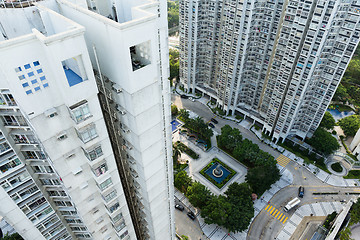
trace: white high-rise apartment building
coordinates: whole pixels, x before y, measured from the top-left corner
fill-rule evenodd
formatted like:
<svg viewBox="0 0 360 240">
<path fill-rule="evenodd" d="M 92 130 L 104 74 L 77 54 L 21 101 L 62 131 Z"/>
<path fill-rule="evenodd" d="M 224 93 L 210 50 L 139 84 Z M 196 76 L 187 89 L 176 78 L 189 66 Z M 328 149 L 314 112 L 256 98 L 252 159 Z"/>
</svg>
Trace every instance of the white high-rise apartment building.
<svg viewBox="0 0 360 240">
<path fill-rule="evenodd" d="M 50 239 L 175 239 L 171 147 L 170 96 L 168 76 L 167 17 L 166 0 L 70 0 L 16 1 L 0 0 L 0 186 L 0 214 L 25 239 L 33 240 Z"/>
<path fill-rule="evenodd" d="M 190 0 L 180 0 L 180 82 L 186 90 L 200 92 L 212 98 L 229 114 L 238 113 L 262 126 L 264 132 L 272 136 L 276 141 L 285 139 L 288 135 L 295 135 L 304 138 L 312 135 L 318 126 L 332 98 L 359 41 L 360 33 L 360 0 L 354 0 Z"/>
</svg>

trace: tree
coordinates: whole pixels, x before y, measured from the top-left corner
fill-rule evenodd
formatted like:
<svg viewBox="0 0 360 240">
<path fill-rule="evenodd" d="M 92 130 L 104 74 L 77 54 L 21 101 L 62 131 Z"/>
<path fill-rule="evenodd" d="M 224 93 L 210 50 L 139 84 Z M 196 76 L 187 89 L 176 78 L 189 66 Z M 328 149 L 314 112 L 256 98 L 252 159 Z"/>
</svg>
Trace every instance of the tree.
<svg viewBox="0 0 360 240">
<path fill-rule="evenodd" d="M 177 144 L 173 144 L 173 162 L 174 166 L 178 165 L 178 159 L 180 155 L 181 157 L 181 153 L 180 148 Z"/>
<path fill-rule="evenodd" d="M 249 224 L 251 220 L 254 216 L 254 210 L 253 203 L 251 199 L 251 192 L 250 187 L 247 183 L 243 183 L 239 184 L 235 182 L 235 183 L 231 184 L 225 193 L 227 196 L 228 201 L 232 204 L 231 209 L 231 214 L 229 214 L 226 222 L 224 226 L 230 231 L 233 232 L 242 231 L 248 228 Z"/>
<path fill-rule="evenodd" d="M 317 150 L 325 154 L 326 155 L 328 155 L 334 152 L 338 149 L 340 148 L 340 146 L 337 140 L 328 132 L 324 129 L 320 127 L 314 132 L 313 137 L 308 140 L 309 144 Z"/>
<path fill-rule="evenodd" d="M 235 128 L 231 128 L 229 125 L 225 125 L 225 126 L 221 128 L 221 135 L 217 136 L 219 137 L 217 138 L 219 147 L 227 150 L 231 152 L 233 152 L 233 151 L 238 144 L 242 141 L 242 136 L 239 130 Z"/>
<path fill-rule="evenodd" d="M 270 165 L 259 165 L 253 168 L 248 169 L 248 172 L 245 178 L 246 182 L 250 185 L 254 192 L 259 196 L 268 189 L 269 189 L 272 184 L 279 180 L 281 176 L 279 169 L 275 166 L 277 165 L 272 165 L 268 164 Z"/>
<path fill-rule="evenodd" d="M 320 126 L 330 130 L 331 128 L 332 130 L 335 125 L 335 120 L 331 114 L 330 112 L 326 111 L 320 124 Z"/>
<path fill-rule="evenodd" d="M 213 224 L 214 223 L 218 225 L 223 226 L 225 225 L 228 217 L 228 214 L 231 213 L 231 203 L 228 202 L 225 196 L 221 195 L 218 196 L 212 197 L 208 204 L 202 209 L 201 214 L 201 215 L 204 219 L 205 223 L 209 224 Z"/>
<path fill-rule="evenodd" d="M 181 235 L 182 240 L 189 240 L 189 237 L 185 235 Z"/>
<path fill-rule="evenodd" d="M 349 97 L 349 93 L 348 95 L 347 90 L 342 83 L 340 83 L 334 95 L 333 100 L 338 101 L 344 102 Z"/>
<path fill-rule="evenodd" d="M 179 112 L 179 116 L 181 116 L 182 120 L 186 123 L 189 119 L 189 112 L 185 109 L 180 109 Z"/>
<path fill-rule="evenodd" d="M 349 225 L 350 225 L 360 222 L 360 198 L 358 198 L 356 203 L 354 203 L 351 209 L 350 214 L 351 217 Z"/>
<path fill-rule="evenodd" d="M 2 239 L 3 240 L 23 240 L 23 238 L 17 233 L 15 233 L 10 235 L 6 234 Z"/>
<path fill-rule="evenodd" d="M 211 199 L 212 197 L 212 195 L 208 188 L 207 188 L 199 182 L 195 181 L 192 185 L 188 187 L 187 194 L 187 196 L 191 204 L 195 207 L 203 208 Z"/>
<path fill-rule="evenodd" d="M 169 59 L 170 71 L 170 75 L 169 79 L 172 79 L 176 77 L 177 80 L 179 76 L 179 51 L 175 49 L 169 49 Z"/>
<path fill-rule="evenodd" d="M 176 116 L 178 113 L 178 109 L 176 105 L 172 104 L 171 107 L 171 114 L 172 116 Z"/>
<path fill-rule="evenodd" d="M 179 2 L 168 1 L 168 28 L 171 28 L 179 25 Z"/>
<path fill-rule="evenodd" d="M 185 171 L 181 171 L 175 175 L 174 182 L 174 186 L 181 191 L 186 194 L 188 187 L 192 184 L 192 180 L 187 174 Z"/>
<path fill-rule="evenodd" d="M 339 120 L 339 124 L 340 126 L 343 130 L 346 136 L 354 136 L 360 127 L 360 116 L 356 115 L 352 115 L 350 116 L 349 116 Z"/>
<path fill-rule="evenodd" d="M 339 240 L 355 240 L 349 236 L 351 236 L 351 231 L 349 227 L 347 227 L 343 229 L 339 234 Z"/>
</svg>

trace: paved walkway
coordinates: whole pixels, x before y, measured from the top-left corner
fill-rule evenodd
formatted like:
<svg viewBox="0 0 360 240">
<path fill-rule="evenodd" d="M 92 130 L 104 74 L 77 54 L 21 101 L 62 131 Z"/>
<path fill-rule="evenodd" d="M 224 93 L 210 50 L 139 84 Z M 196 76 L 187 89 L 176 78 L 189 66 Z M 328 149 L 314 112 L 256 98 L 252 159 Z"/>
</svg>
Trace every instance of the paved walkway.
<svg viewBox="0 0 360 240">
<path fill-rule="evenodd" d="M 318 202 L 320 203 L 316 203 L 304 205 L 298 208 L 291 217 L 286 223 L 284 227 L 277 237 L 276 239 L 279 240 L 288 240 L 294 232 L 305 216 L 326 216 L 330 214 L 335 211 L 339 213 L 343 208 L 344 205 L 339 202 Z"/>
</svg>

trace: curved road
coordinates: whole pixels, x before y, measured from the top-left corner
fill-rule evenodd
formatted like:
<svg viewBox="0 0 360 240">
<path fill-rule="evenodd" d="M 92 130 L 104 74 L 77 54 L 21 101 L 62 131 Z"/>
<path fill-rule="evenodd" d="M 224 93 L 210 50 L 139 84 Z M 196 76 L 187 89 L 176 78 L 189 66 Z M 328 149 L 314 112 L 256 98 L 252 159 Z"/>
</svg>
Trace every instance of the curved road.
<svg viewBox="0 0 360 240">
<path fill-rule="evenodd" d="M 286 187 L 280 190 L 274 195 L 270 201 L 271 205 L 278 209 L 290 219 L 292 215 L 299 206 L 305 205 L 311 203 L 331 201 L 349 200 L 354 195 L 348 195 L 345 193 L 351 192 L 360 193 L 360 189 L 357 187 L 335 187 L 327 184 L 315 177 L 315 176 L 302 166 L 291 160 L 286 167 L 292 174 L 294 179 L 293 184 Z M 265 210 L 263 209 L 257 216 L 252 223 L 249 229 L 247 238 L 248 240 L 275 239 L 285 225 L 272 216 Z M 286 203 L 298 195 L 298 190 L 299 186 L 304 186 L 305 190 L 305 194 L 298 206 L 286 213 L 282 210 Z M 314 192 L 326 193 L 329 192 L 337 192 L 339 195 L 313 195 Z"/>
<path fill-rule="evenodd" d="M 289 219 L 297 207 L 286 213 L 282 210 L 286 203 L 298 195 L 298 190 L 299 186 L 304 186 L 305 190 L 305 194 L 299 206 L 311 203 L 330 201 L 348 200 L 353 196 L 344 194 L 350 192 L 355 192 L 360 194 L 360 189 L 357 187 L 335 187 L 327 184 L 315 177 L 313 173 L 310 172 L 302 166 L 291 160 L 285 167 L 293 174 L 293 184 L 282 189 L 275 194 L 270 201 L 271 205 L 281 210 Z M 217 117 L 211 112 L 207 106 L 197 101 L 193 102 L 187 99 L 181 99 L 179 95 L 172 94 L 172 102 L 178 107 L 190 110 L 196 113 L 206 121 L 209 121 L 212 117 L 216 117 L 219 123 L 215 125 L 215 130 L 219 135 L 221 132 L 221 127 L 227 124 L 234 128 L 238 128 L 243 136 L 258 145 L 260 149 L 269 153 L 276 158 L 280 155 L 280 153 L 261 141 L 249 130 L 232 121 Z M 254 220 L 250 226 L 247 238 L 248 240 L 275 239 L 284 226 L 281 222 L 272 216 L 263 209 Z M 313 195 L 314 192 L 338 192 L 338 195 Z"/>
</svg>

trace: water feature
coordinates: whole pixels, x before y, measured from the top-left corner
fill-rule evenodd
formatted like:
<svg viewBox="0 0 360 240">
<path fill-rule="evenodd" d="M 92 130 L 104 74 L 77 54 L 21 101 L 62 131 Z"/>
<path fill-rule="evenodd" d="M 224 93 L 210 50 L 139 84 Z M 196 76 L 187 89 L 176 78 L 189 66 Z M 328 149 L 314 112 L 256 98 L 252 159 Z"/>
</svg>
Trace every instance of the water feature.
<svg viewBox="0 0 360 240">
<path fill-rule="evenodd" d="M 172 132 L 174 132 L 181 123 L 176 120 L 172 120 L 174 121 L 171 121 L 172 128 Z"/>
<path fill-rule="evenodd" d="M 327 111 L 331 113 L 331 114 L 334 118 L 337 121 L 345 117 L 350 116 L 355 114 L 355 112 L 353 111 L 345 111 L 341 112 L 337 109 L 327 109 Z"/>
<path fill-rule="evenodd" d="M 205 171 L 205 173 L 218 183 L 221 183 L 230 173 L 231 172 L 222 166 L 222 165 L 218 163 L 214 163 L 210 168 Z M 217 167 L 220 172 L 220 170 L 222 171 L 222 175 L 219 177 L 216 176 L 212 173 L 216 172 L 216 171 Z"/>
</svg>

